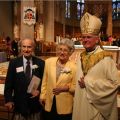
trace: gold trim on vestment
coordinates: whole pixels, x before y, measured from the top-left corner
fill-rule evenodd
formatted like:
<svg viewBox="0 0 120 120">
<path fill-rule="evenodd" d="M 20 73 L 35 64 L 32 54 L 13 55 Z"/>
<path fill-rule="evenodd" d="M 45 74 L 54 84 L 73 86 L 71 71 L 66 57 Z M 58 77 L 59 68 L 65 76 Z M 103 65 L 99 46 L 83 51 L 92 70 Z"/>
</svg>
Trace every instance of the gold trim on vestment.
<svg viewBox="0 0 120 120">
<path fill-rule="evenodd" d="M 103 57 L 109 57 L 113 58 L 112 54 L 110 53 L 112 52 L 103 51 L 99 52 L 94 54 L 95 53 L 89 54 L 85 51 L 82 53 L 81 52 L 81 57 L 82 67 L 84 75 L 86 75 L 89 70 L 90 69 L 100 61 L 101 60 L 105 58 Z"/>
</svg>

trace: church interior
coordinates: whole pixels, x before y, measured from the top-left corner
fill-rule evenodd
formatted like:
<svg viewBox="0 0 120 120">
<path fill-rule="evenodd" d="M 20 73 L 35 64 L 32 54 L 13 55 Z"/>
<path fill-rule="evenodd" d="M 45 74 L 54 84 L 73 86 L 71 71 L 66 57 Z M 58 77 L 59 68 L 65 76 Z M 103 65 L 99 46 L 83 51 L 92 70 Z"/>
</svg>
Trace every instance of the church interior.
<svg viewBox="0 0 120 120">
<path fill-rule="evenodd" d="M 81 38 L 80 24 L 80 20 L 82 16 L 86 11 L 100 18 L 102 22 L 102 25 L 99 36 L 101 39 L 101 43 L 105 49 L 112 52 L 115 61 L 120 69 L 120 51 L 119 53 L 120 47 L 120 0 L 47 0 L 19 0 L 13 0 L 11 1 L 0 1 L 0 20 L 1 18 L 0 27 L 0 83 L 0 120 L 11 120 L 12 111 L 7 110 L 4 106 L 4 101 L 3 92 L 5 79 L 9 62 L 12 59 L 19 56 L 20 49 L 19 46 L 19 42 L 25 38 L 30 38 L 35 41 L 36 45 L 35 51 L 35 55 L 45 60 L 47 58 L 52 56 L 56 56 L 56 46 L 62 38 L 69 38 L 74 41 L 75 45 L 75 51 L 71 57 L 71 59 L 76 59 L 80 50 L 82 51 L 83 49 Z M 120 104 L 118 110 L 120 109 Z M 120 96 L 119 97 L 120 100 Z"/>
</svg>

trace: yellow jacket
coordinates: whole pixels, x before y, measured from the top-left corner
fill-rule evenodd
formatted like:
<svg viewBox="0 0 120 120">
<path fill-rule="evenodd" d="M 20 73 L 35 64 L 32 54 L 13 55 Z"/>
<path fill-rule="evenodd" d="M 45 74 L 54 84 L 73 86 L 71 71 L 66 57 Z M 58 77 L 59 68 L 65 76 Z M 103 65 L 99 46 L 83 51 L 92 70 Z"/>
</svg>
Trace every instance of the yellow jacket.
<svg viewBox="0 0 120 120">
<path fill-rule="evenodd" d="M 63 92 L 58 95 L 54 96 L 56 97 L 56 105 L 57 113 L 60 114 L 67 114 L 72 113 L 73 103 L 73 99 L 75 87 L 76 67 L 75 63 L 71 62 L 73 61 L 68 61 L 65 66 L 65 68 L 69 69 L 69 72 L 67 73 L 61 73 L 57 81 L 56 80 L 56 63 L 58 59 L 57 57 L 53 57 L 48 59 L 45 61 L 45 67 L 42 83 L 41 90 L 40 99 L 45 100 L 45 110 L 49 112 L 51 111 L 54 94 L 53 93 L 53 88 L 57 88 L 55 87 L 60 86 L 68 85 L 69 87 L 69 91 L 67 92 Z"/>
</svg>

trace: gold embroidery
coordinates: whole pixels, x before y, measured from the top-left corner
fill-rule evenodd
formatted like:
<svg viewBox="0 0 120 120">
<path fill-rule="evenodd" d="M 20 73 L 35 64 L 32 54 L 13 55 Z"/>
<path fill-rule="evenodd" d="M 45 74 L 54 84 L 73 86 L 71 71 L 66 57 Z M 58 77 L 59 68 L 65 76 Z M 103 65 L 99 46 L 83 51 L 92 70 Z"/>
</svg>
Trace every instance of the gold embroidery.
<svg viewBox="0 0 120 120">
<path fill-rule="evenodd" d="M 112 57 L 112 54 L 109 52 L 105 51 L 99 52 L 95 54 L 94 53 L 90 55 L 89 56 L 85 50 L 82 54 L 81 52 L 81 58 L 83 71 L 84 75 L 86 75 L 89 69 L 93 67 L 95 65 L 101 60 L 105 58 L 104 57 L 108 56 Z"/>
<path fill-rule="evenodd" d="M 89 25 L 89 15 L 87 13 L 84 18 L 83 18 L 85 22 L 84 21 L 83 25 L 84 30 L 86 33 Z"/>
<path fill-rule="evenodd" d="M 98 35 L 99 33 L 99 32 L 101 25 L 102 24 L 100 19 L 95 16 L 90 14 L 86 12 L 81 19 L 80 24 L 80 26 L 82 34 L 87 34 L 88 33 Z"/>
</svg>

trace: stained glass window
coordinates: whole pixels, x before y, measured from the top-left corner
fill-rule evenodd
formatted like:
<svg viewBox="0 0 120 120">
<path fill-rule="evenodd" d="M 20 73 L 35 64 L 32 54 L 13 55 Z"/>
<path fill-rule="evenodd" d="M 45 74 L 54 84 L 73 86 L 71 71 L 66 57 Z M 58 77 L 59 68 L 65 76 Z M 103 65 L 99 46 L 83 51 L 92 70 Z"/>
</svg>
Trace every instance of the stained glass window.
<svg viewBox="0 0 120 120">
<path fill-rule="evenodd" d="M 120 0 L 112 0 L 112 14 L 113 20 L 118 19 L 120 19 Z"/>
<path fill-rule="evenodd" d="M 84 8 L 84 0 L 77 0 L 77 19 L 80 19 L 82 15 Z"/>
<path fill-rule="evenodd" d="M 71 17 L 70 14 L 70 1 L 68 0 L 66 0 L 66 10 L 65 14 L 66 18 L 70 18 Z"/>
<path fill-rule="evenodd" d="M 84 0 L 76 0 L 77 6 L 76 5 L 77 9 L 77 14 L 76 12 L 77 19 L 80 19 L 82 15 L 84 8 Z M 70 18 L 71 17 L 70 10 L 71 4 L 71 0 L 66 0 L 66 9 L 65 16 L 66 18 Z"/>
</svg>

